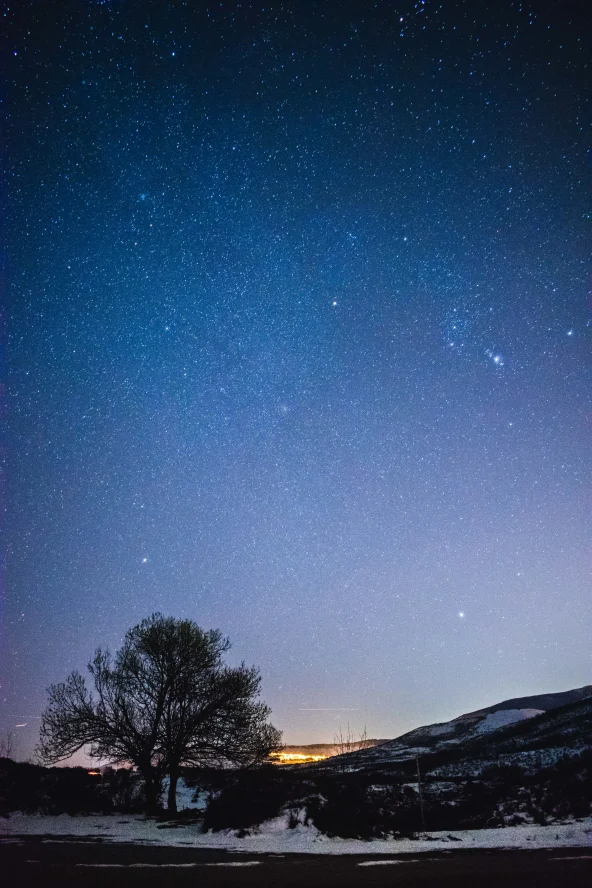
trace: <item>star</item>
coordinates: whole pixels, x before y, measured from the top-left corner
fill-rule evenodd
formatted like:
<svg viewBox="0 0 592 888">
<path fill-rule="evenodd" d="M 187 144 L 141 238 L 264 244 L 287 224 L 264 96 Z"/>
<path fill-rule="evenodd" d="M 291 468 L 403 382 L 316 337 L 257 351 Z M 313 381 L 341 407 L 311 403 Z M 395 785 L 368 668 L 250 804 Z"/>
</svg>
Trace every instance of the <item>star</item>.
<svg viewBox="0 0 592 888">
<path fill-rule="evenodd" d="M 504 359 L 501 354 L 497 353 L 490 349 L 486 350 L 487 356 L 495 366 L 500 368 L 504 366 Z"/>
</svg>

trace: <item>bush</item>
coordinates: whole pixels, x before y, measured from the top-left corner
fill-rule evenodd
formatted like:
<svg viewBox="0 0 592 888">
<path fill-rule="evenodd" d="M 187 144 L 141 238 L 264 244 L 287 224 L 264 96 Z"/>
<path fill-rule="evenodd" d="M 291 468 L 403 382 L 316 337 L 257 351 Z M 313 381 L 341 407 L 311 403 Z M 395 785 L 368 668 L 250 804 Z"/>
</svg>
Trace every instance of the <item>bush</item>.
<svg viewBox="0 0 592 888">
<path fill-rule="evenodd" d="M 390 835 L 411 837 L 420 827 L 418 805 L 414 794 L 406 793 L 404 788 L 387 784 L 380 787 L 380 792 L 373 790 L 364 774 L 356 773 L 325 781 L 320 786 L 320 794 L 309 800 L 306 806 L 307 822 L 311 821 L 322 832 L 330 836 L 365 839 L 380 838 Z"/>
<path fill-rule="evenodd" d="M 71 814 L 112 810 L 112 804 L 103 787 L 101 776 L 89 774 L 85 768 L 47 768 L 27 763 L 18 763 L 4 758 L 0 764 L 0 811 L 5 814 L 16 810 L 56 814 L 63 813 Z"/>
<path fill-rule="evenodd" d="M 42 779 L 45 769 L 28 763 L 17 763 L 9 759 L 0 759 L 0 814 L 4 816 L 15 810 L 20 810 L 26 812 L 35 812 L 40 810 L 46 800 L 42 785 Z"/>
<path fill-rule="evenodd" d="M 128 813 L 142 810 L 141 783 L 137 774 L 128 769 L 106 769 L 103 775 L 90 773 L 86 768 L 52 767 L 48 768 L 28 763 L 18 763 L 8 759 L 0 759 L 0 814 L 5 815 L 18 810 L 28 813 L 72 814 L 87 813 L 109 813 L 116 811 Z"/>
<path fill-rule="evenodd" d="M 106 768 L 103 773 L 103 794 L 109 799 L 113 811 L 124 813 L 140 813 L 146 811 L 146 804 L 144 796 L 144 783 L 138 774 L 130 768 Z"/>
<path fill-rule="evenodd" d="M 285 776 L 277 766 L 263 766 L 265 767 L 235 773 L 234 780 L 217 794 L 210 797 L 205 813 L 203 827 L 204 831 L 228 829 L 247 830 L 279 815 L 286 806 L 295 804 L 301 795 L 305 783 Z"/>
</svg>

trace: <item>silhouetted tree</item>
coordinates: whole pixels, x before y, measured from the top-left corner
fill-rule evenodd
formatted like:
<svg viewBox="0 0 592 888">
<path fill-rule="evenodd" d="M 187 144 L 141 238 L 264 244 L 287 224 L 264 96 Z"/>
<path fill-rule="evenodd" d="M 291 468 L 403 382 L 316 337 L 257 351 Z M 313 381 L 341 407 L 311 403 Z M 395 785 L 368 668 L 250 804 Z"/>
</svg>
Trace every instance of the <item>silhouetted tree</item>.
<svg viewBox="0 0 592 888">
<path fill-rule="evenodd" d="M 169 774 L 168 809 L 176 812 L 176 786 L 182 765 L 248 765 L 260 762 L 280 745 L 280 733 L 268 722 L 269 708 L 259 701 L 260 677 L 257 669 L 242 665 L 232 668 L 224 666 L 222 658 L 231 644 L 217 630 L 205 631 L 192 621 L 169 618 L 155 614 L 127 632 L 122 648 L 112 660 L 108 651 L 98 650 L 88 667 L 94 683 L 94 695 L 87 689 L 84 677 L 74 671 L 64 683 L 50 686 L 49 703 L 42 717 L 39 752 L 44 762 L 53 763 L 65 759 L 84 746 L 90 746 L 90 755 L 117 763 L 134 763 L 145 781 L 148 810 L 156 810 L 163 775 Z"/>
<path fill-rule="evenodd" d="M 6 731 L 0 739 L 0 758 L 5 758 L 12 759 L 15 753 L 16 745 L 15 736 L 12 731 Z"/>
<path fill-rule="evenodd" d="M 161 619 L 146 629 L 145 642 L 153 657 L 165 659 L 171 682 L 160 730 L 158 748 L 169 779 L 168 809 L 176 811 L 176 786 L 181 766 L 252 765 L 262 762 L 281 745 L 281 734 L 267 721 L 271 710 L 258 700 L 261 676 L 255 667 L 246 667 L 244 663 L 232 668 L 224 666 L 222 656 L 230 647 L 230 642 L 217 631 L 203 632 L 194 622 Z"/>
</svg>

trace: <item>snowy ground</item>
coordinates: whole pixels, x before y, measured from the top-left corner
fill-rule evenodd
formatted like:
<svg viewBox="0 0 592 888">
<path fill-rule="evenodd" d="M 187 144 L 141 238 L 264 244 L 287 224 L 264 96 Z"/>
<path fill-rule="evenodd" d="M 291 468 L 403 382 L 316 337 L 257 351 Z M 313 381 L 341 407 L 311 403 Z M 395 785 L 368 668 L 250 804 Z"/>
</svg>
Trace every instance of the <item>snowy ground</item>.
<svg viewBox="0 0 592 888">
<path fill-rule="evenodd" d="M 197 798 L 194 799 L 195 794 L 195 790 L 187 786 L 183 778 L 179 778 L 176 795 L 178 811 L 193 809 L 199 811 L 204 811 L 207 805 L 208 794 L 205 792 L 198 793 Z M 163 802 L 166 802 L 169 784 L 169 779 L 167 776 L 163 781 L 161 798 Z"/>
<path fill-rule="evenodd" d="M 416 853 L 447 849 L 522 849 L 576 847 L 592 847 L 592 818 L 577 822 L 547 826 L 534 825 L 444 833 L 434 832 L 416 840 L 406 839 L 397 840 L 391 839 L 369 841 L 329 838 L 321 834 L 313 827 L 301 825 L 289 830 L 284 816 L 265 823 L 253 834 L 239 839 L 233 831 L 201 834 L 197 824 L 163 823 L 141 817 L 116 815 L 78 816 L 63 815 L 55 816 L 14 813 L 0 820 L 0 842 L 15 841 L 19 835 L 44 835 L 46 841 L 60 841 L 68 837 L 102 839 L 109 842 L 125 842 L 216 849 L 249 853 L 374 854 Z"/>
</svg>

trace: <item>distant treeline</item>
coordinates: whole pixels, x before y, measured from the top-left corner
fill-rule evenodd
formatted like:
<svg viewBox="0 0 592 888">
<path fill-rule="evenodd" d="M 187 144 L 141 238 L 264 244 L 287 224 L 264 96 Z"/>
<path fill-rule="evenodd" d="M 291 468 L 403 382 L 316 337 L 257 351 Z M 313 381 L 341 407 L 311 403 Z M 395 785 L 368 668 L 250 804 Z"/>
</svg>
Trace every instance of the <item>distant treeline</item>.
<svg viewBox="0 0 592 888">
<path fill-rule="evenodd" d="M 115 769 L 109 768 L 99 771 L 77 767 L 45 767 L 29 763 L 16 762 L 6 758 L 0 758 L 0 816 L 5 816 L 15 810 L 32 813 L 62 814 L 128 812 L 143 811 L 145 803 L 142 782 L 137 774 L 126 768 Z"/>
</svg>

